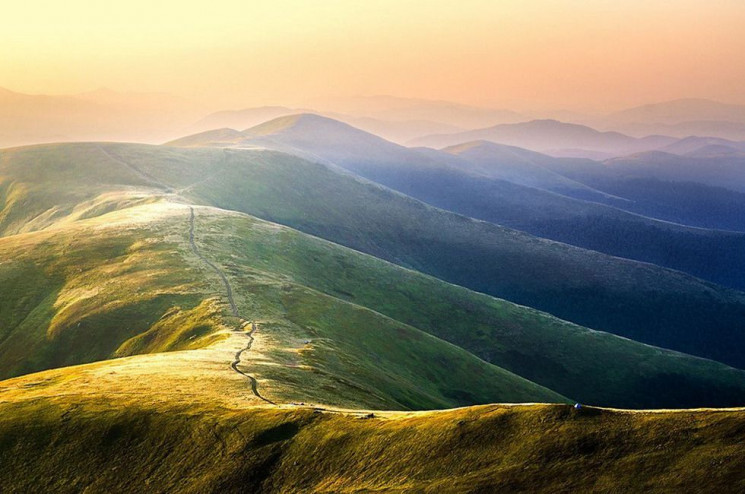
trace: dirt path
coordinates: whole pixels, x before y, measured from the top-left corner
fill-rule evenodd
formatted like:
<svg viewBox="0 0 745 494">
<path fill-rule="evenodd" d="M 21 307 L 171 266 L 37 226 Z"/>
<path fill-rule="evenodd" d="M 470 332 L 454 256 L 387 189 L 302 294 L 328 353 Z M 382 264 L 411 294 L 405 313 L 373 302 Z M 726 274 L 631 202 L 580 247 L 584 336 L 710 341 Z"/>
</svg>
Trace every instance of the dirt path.
<svg viewBox="0 0 745 494">
<path fill-rule="evenodd" d="M 151 175 L 141 170 L 137 167 L 119 158 L 99 145 L 96 147 L 107 157 L 130 170 L 142 179 L 167 192 L 167 193 L 171 193 L 175 192 L 172 187 L 160 181 Z"/>
<path fill-rule="evenodd" d="M 226 290 L 228 301 L 230 306 L 231 314 L 235 317 L 241 319 L 238 325 L 233 332 L 244 334 L 248 339 L 247 345 L 236 353 L 233 361 L 230 366 L 234 371 L 245 377 L 250 381 L 253 394 L 260 399 L 270 404 L 275 405 L 275 403 L 265 398 L 259 393 L 257 380 L 252 376 L 239 369 L 241 361 L 242 355 L 250 350 L 254 340 L 253 334 L 257 331 L 258 327 L 254 321 L 250 323 L 240 315 L 234 300 L 232 288 L 228 279 L 220 268 L 201 254 L 195 242 L 195 214 L 193 206 L 189 206 L 190 212 L 190 219 L 189 240 L 191 249 L 195 255 L 219 275 Z M 250 324 L 251 330 L 247 332 L 242 329 Z"/>
</svg>

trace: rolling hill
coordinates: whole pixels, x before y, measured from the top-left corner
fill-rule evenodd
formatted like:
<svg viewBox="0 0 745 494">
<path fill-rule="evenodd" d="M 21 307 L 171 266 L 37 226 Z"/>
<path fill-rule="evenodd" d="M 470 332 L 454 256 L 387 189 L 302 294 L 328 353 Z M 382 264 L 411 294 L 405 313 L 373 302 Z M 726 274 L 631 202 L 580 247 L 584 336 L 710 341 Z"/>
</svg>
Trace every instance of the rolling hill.
<svg viewBox="0 0 745 494">
<path fill-rule="evenodd" d="M 55 396 L 41 392 L 35 400 L 23 400 L 24 392 L 16 389 L 0 392 L 0 442 L 8 454 L 0 464 L 5 492 L 143 491 L 196 493 L 205 492 L 397 492 L 592 491 L 615 491 L 621 486 L 630 491 L 668 490 L 715 493 L 742 489 L 743 457 L 741 453 L 742 410 L 706 410 L 635 413 L 586 407 L 577 413 L 566 405 L 486 406 L 437 412 L 343 412 L 302 407 L 253 407 L 195 403 L 180 404 L 172 390 L 158 401 L 150 395 L 131 400 L 106 385 L 94 388 L 106 396 L 105 400 L 83 396 Z M 13 382 L 11 386 L 33 385 L 34 381 Z"/>
<path fill-rule="evenodd" d="M 334 164 L 435 206 L 532 234 L 609 254 L 677 269 L 713 282 L 740 289 L 745 287 L 745 236 L 738 233 L 710 231 L 657 221 L 623 211 L 639 209 L 637 202 L 609 194 L 567 177 L 564 169 L 593 170 L 603 165 L 585 160 L 564 160 L 521 149 L 480 141 L 446 149 L 442 152 L 425 149 L 411 149 L 396 145 L 337 121 L 315 115 L 303 114 L 276 119 L 244 132 L 228 131 L 212 131 L 180 139 L 172 145 L 221 147 L 258 146 L 281 150 L 321 162 Z"/>
<path fill-rule="evenodd" d="M 699 154 L 703 157 L 707 154 L 702 151 L 713 148 L 718 149 L 720 153 L 737 154 L 745 151 L 745 143 L 728 140 L 724 139 L 708 137 L 686 137 L 670 145 L 661 148 L 660 151 L 684 156 L 689 156 Z"/>
<path fill-rule="evenodd" d="M 745 106 L 725 103 L 703 99 L 687 98 L 689 99 L 679 99 L 635 107 L 610 114 L 607 118 L 615 123 L 633 123 L 640 122 L 673 124 L 694 121 L 717 121 L 740 122 L 745 123 Z"/>
<path fill-rule="evenodd" d="M 296 113 L 298 111 L 282 106 L 267 106 L 265 107 L 248 108 L 240 110 L 226 110 L 212 113 L 202 118 L 190 126 L 189 131 L 195 133 L 222 128 L 232 128 L 239 129 L 246 128 L 257 125 L 268 120 L 278 117 Z"/>
<path fill-rule="evenodd" d="M 637 491 L 662 485 L 679 490 L 720 491 L 741 486 L 743 409 L 631 411 L 564 404 L 569 400 L 629 407 L 731 406 L 745 403 L 745 371 L 568 323 L 545 313 L 470 290 L 237 210 L 270 216 L 398 258 L 398 264 L 427 263 L 440 255 L 449 262 L 474 259 L 489 277 L 506 274 L 511 263 L 484 264 L 472 254 L 489 260 L 512 240 L 565 264 L 575 255 L 595 268 L 617 284 L 640 269 L 650 271 L 641 283 L 686 304 L 701 288 L 715 311 L 739 299 L 717 287 L 665 270 L 616 260 L 441 211 L 333 167 L 266 150 L 183 149 L 129 144 L 93 143 L 21 148 L 1 151 L 0 281 L 14 289 L 0 292 L 0 448 L 2 492 L 152 491 L 157 492 L 420 491 L 424 492 L 606 490 L 622 485 Z M 440 411 L 414 411 L 503 401 L 554 403 L 474 406 Z M 635 303 L 621 292 L 620 303 Z M 216 208 L 231 203 L 238 210 Z"/>
<path fill-rule="evenodd" d="M 459 157 L 470 163 L 470 168 L 460 163 L 460 167 L 486 177 L 508 181 L 519 185 L 551 191 L 575 198 L 593 200 L 597 202 L 608 201 L 623 203 L 622 199 L 605 194 L 585 185 L 567 178 L 547 168 L 556 158 L 517 147 L 501 145 L 487 141 L 473 141 L 443 149 L 444 153 Z M 421 152 L 428 152 L 432 156 L 439 156 L 424 148 Z"/>
<path fill-rule="evenodd" d="M 439 149 L 474 141 L 483 140 L 551 154 L 557 152 L 564 156 L 568 155 L 581 156 L 587 152 L 597 152 L 611 154 L 617 156 L 656 149 L 674 143 L 677 139 L 664 136 L 650 136 L 642 138 L 635 138 L 616 132 L 601 132 L 586 126 L 560 122 L 556 120 L 534 120 L 529 122 L 499 125 L 460 133 L 435 135 L 425 137 L 411 141 L 408 145 L 428 147 Z"/>
<path fill-rule="evenodd" d="M 510 401 L 562 401 L 562 397 L 483 361 L 461 349 L 380 314 L 290 281 L 289 275 L 242 266 L 241 285 L 233 281 L 237 293 L 226 301 L 220 278 L 190 250 L 189 231 L 198 231 L 196 245 L 212 235 L 222 216 L 239 223 L 234 214 L 198 208 L 195 223 L 190 230 L 189 207 L 182 204 L 159 202 L 119 210 L 69 225 L 0 239 L 3 281 L 17 288 L 3 297 L 3 332 L 0 344 L 0 379 L 54 367 L 61 367 L 110 358 L 173 351 L 206 351 L 205 357 L 228 359 L 231 346 L 240 349 L 243 333 L 233 330 L 236 316 L 225 310 L 225 301 L 249 313 L 271 340 L 252 350 L 252 354 L 267 348 L 262 378 L 282 384 L 266 385 L 275 399 L 319 402 L 344 406 L 387 408 L 433 408 L 492 401 L 504 392 Z M 274 237 L 283 230 L 247 219 L 243 229 Z M 473 390 L 455 384 L 475 377 L 479 383 Z M 444 366 L 423 371 L 422 361 L 440 361 Z M 438 392 L 433 386 L 438 379 L 451 382 Z M 338 350 L 350 355 L 341 361 L 329 355 Z M 385 346 L 395 335 L 396 349 Z M 375 332 L 358 333 L 365 328 L 375 328 Z M 325 397 L 323 388 L 336 391 Z M 376 348 L 372 362 L 369 350 Z M 224 255 L 235 256 L 228 248 Z"/>
<path fill-rule="evenodd" d="M 710 137 L 740 141 L 745 140 L 745 106 L 725 103 L 710 100 L 689 98 L 649 104 L 630 108 L 592 119 L 591 125 L 605 129 L 618 131 L 637 136 L 660 134 L 681 138 L 693 136 Z"/>
<path fill-rule="evenodd" d="M 42 369 L 120 356 L 150 361 L 152 352 L 171 351 L 179 363 L 178 350 L 192 351 L 208 369 L 214 352 L 231 355 L 245 340 L 245 329 L 236 329 L 236 314 L 258 326 L 249 373 L 257 379 L 262 395 L 273 401 L 301 401 L 367 408 L 427 408 L 500 401 L 562 401 L 562 395 L 597 404 L 633 407 L 740 404 L 743 396 L 742 371 L 576 326 L 537 311 L 470 291 L 287 228 L 238 213 L 194 205 L 238 200 L 245 210 L 252 204 L 286 220 L 299 213 L 310 226 L 316 214 L 323 213 L 329 233 L 359 223 L 356 238 L 390 253 L 403 227 L 436 222 L 454 238 L 485 235 L 480 248 L 521 234 L 507 231 L 499 241 L 494 227 L 437 210 L 350 176 L 291 156 L 262 151 L 187 150 L 139 145 L 81 144 L 17 149 L 19 163 L 35 163 L 48 173 L 35 176 L 38 191 L 76 181 L 90 193 L 84 216 L 74 207 L 37 231 L 7 235 L 1 239 L 4 279 L 20 288 L 4 296 L 2 355 L 4 378 Z M 428 258 L 411 233 L 397 241 L 399 254 L 409 251 L 425 262 Z M 419 242 L 449 242 L 447 235 L 419 232 Z M 386 223 L 391 237 L 371 234 Z M 101 166 L 111 172 L 108 177 L 95 173 Z M 68 163 L 76 162 L 78 173 L 69 173 Z M 721 309 L 710 293 L 707 303 Z M 166 187 L 160 175 L 174 177 Z M 81 201 L 73 195 L 55 200 Z M 122 200 L 119 196 L 141 198 L 135 202 Z M 234 295 L 225 300 L 226 284 Z M 95 347 L 79 342 L 97 340 Z M 684 303 L 692 300 L 676 293 Z"/>
<path fill-rule="evenodd" d="M 679 156 L 658 151 L 609 160 L 604 163 L 609 172 L 614 175 L 652 179 L 668 182 L 692 182 L 714 187 L 724 188 L 741 193 L 745 193 L 745 156 L 726 156 L 702 157 Z"/>
<path fill-rule="evenodd" d="M 177 192 L 195 202 L 243 212 L 315 235 L 469 288 L 546 311 L 585 326 L 617 333 L 637 340 L 714 359 L 738 366 L 743 358 L 739 352 L 744 306 L 742 295 L 679 273 L 560 244 L 439 210 L 327 166 L 280 153 L 264 151 L 210 149 L 182 149 L 152 146 L 91 144 L 87 145 L 31 148 L 17 151 L 12 161 L 35 163 L 46 170 L 45 178 L 37 187 L 59 187 L 68 161 L 72 160 L 80 166 L 102 167 L 124 173 L 127 180 L 139 180 L 140 184 L 160 184 L 161 190 Z M 37 153 L 53 153 L 57 158 L 40 161 Z M 28 220 L 41 215 L 43 207 L 28 216 Z M 135 170 L 148 174 L 138 177 Z"/>
<path fill-rule="evenodd" d="M 636 158 L 614 160 L 616 166 L 612 167 L 598 162 L 556 161 L 546 167 L 566 177 L 609 194 L 625 198 L 624 209 L 640 214 L 680 224 L 703 228 L 745 232 L 745 194 L 726 188 L 695 182 L 678 180 L 675 171 L 675 165 L 679 157 L 665 153 L 655 153 L 648 156 L 654 159 L 661 156 L 658 166 L 651 166 L 650 173 L 645 170 L 644 161 Z M 700 166 L 695 166 L 688 172 L 693 175 L 706 175 L 705 167 L 710 157 L 695 160 Z M 657 178 L 654 174 L 660 174 L 661 178 Z"/>
<path fill-rule="evenodd" d="M 469 205 L 463 200 L 449 203 L 440 198 L 424 199 L 433 204 L 474 217 L 511 227 L 539 236 L 617 256 L 651 263 L 683 271 L 698 277 L 740 290 L 745 289 L 745 279 L 741 275 L 745 270 L 745 234 L 690 227 L 642 216 L 638 213 L 655 213 L 662 208 L 647 205 L 660 198 L 661 194 L 650 194 L 644 198 L 632 194 L 633 200 L 612 195 L 585 185 L 589 184 L 612 191 L 626 192 L 619 184 L 630 181 L 630 173 L 622 172 L 615 174 L 607 168 L 598 169 L 596 173 L 609 178 L 605 181 L 593 181 L 580 174 L 570 174 L 587 183 L 569 180 L 558 172 L 575 168 L 594 170 L 603 166 L 571 160 L 562 160 L 516 148 L 508 148 L 488 142 L 476 142 L 443 150 L 467 161 L 458 167 L 470 171 L 469 163 L 477 166 L 476 171 L 492 178 L 499 178 L 590 202 L 581 202 L 536 191 L 519 190 L 495 192 L 481 200 L 473 194 Z M 717 216 L 719 220 L 737 217 L 738 207 L 734 205 Z M 726 200 L 727 195 L 716 195 L 717 190 L 692 184 L 683 184 L 711 192 L 710 197 Z M 486 189 L 483 182 L 471 187 L 473 191 Z M 663 189 L 665 182 L 656 179 L 652 183 Z M 688 216 L 678 214 L 675 219 L 687 220 Z M 745 212 L 745 203 L 741 204 L 740 212 Z"/>
</svg>

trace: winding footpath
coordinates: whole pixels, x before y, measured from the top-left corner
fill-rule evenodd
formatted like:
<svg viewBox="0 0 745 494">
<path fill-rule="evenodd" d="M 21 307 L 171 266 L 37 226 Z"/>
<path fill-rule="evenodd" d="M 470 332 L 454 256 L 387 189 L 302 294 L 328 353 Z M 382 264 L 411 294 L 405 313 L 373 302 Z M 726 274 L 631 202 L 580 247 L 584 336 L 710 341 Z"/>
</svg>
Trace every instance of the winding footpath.
<svg viewBox="0 0 745 494">
<path fill-rule="evenodd" d="M 219 267 L 201 254 L 195 242 L 195 214 L 193 206 L 189 206 L 190 212 L 190 219 L 189 240 L 191 249 L 195 255 L 219 275 L 226 290 L 231 313 L 235 317 L 241 320 L 238 325 L 233 331 L 239 333 L 246 335 L 248 339 L 248 344 L 236 353 L 233 361 L 230 366 L 234 371 L 245 377 L 250 381 L 253 394 L 258 398 L 269 404 L 275 405 L 275 403 L 262 396 L 259 392 L 257 380 L 252 376 L 239 369 L 241 361 L 242 355 L 250 350 L 254 342 L 253 334 L 257 331 L 258 327 L 255 322 L 250 322 L 251 330 L 246 332 L 242 329 L 250 323 L 240 315 L 236 304 L 234 300 L 232 288 L 227 277 Z"/>
</svg>

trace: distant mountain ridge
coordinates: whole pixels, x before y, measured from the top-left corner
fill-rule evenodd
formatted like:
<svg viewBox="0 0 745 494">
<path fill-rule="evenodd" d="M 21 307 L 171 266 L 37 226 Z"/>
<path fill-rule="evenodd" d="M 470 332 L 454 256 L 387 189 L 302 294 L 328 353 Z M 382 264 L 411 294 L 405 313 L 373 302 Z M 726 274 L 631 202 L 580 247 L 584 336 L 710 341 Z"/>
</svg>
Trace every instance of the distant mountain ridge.
<svg viewBox="0 0 745 494">
<path fill-rule="evenodd" d="M 528 122 L 513 124 L 503 124 L 476 130 L 453 134 L 434 135 L 412 140 L 409 144 L 413 146 L 423 146 L 439 149 L 472 141 L 483 140 L 523 148 L 548 154 L 572 149 L 593 152 L 599 152 L 620 155 L 655 149 L 671 144 L 678 139 L 665 136 L 650 136 L 643 138 L 635 138 L 616 132 L 601 132 L 583 125 L 566 123 L 555 120 L 534 120 Z"/>
<path fill-rule="evenodd" d="M 6 147 L 49 142 L 93 140 L 159 142 L 184 133 L 184 123 L 192 120 L 202 111 L 200 106 L 166 94 L 154 93 L 126 93 L 100 89 L 84 93 L 58 96 L 25 94 L 6 90 L 0 91 L 0 148 Z"/>
<path fill-rule="evenodd" d="M 721 275 L 736 283 L 742 283 L 739 269 L 726 269 L 727 263 L 743 257 L 742 235 L 704 231 L 660 223 L 613 209 L 567 199 L 557 195 L 499 180 L 492 180 L 468 168 L 458 169 L 435 151 L 424 152 L 395 145 L 339 122 L 313 115 L 297 115 L 280 118 L 244 132 L 245 137 L 226 147 L 267 147 L 346 170 L 438 207 L 498 224 L 497 218 L 509 217 L 524 225 L 509 224 L 514 228 L 554 228 L 557 224 L 571 232 L 581 223 L 588 236 L 584 241 L 605 239 L 613 242 L 606 247 L 616 249 L 620 245 L 637 249 L 646 245 L 664 245 L 663 251 L 675 252 L 682 260 L 690 257 L 691 240 L 717 243 L 728 238 L 716 248 L 693 246 L 694 265 L 711 267 L 716 264 L 722 267 Z M 588 304 L 588 297 L 602 296 L 582 287 L 582 296 L 569 302 L 560 302 L 570 289 L 559 290 L 549 299 L 527 293 L 544 290 L 535 285 L 536 270 L 544 261 L 511 258 L 512 270 L 527 269 L 531 274 L 502 271 L 489 281 L 481 278 L 484 265 L 494 262 L 498 254 L 494 252 L 490 261 L 479 262 L 480 268 L 474 268 L 475 259 L 471 259 L 468 277 L 449 264 L 431 273 L 453 282 L 506 297 L 520 303 L 538 307 L 571 320 L 583 321 L 588 326 L 609 331 L 608 321 L 620 324 L 622 320 L 639 317 L 642 311 L 617 318 L 607 316 L 585 319 L 588 314 L 568 314 Z M 324 226 L 330 219 L 311 218 L 308 210 L 291 225 L 315 235 L 328 235 L 331 240 L 422 269 L 420 264 L 398 250 L 394 253 L 384 249 L 380 240 L 364 240 L 354 232 L 358 227 L 382 232 L 382 227 L 375 227 L 369 219 L 358 219 L 359 227 L 347 225 L 353 216 L 350 204 L 343 209 L 351 217 L 341 220 L 345 225 Z M 427 248 L 420 253 L 441 259 L 447 246 L 441 245 L 436 248 Z M 493 242 L 498 251 L 512 244 L 514 233 Z M 580 278 L 586 267 L 575 266 L 564 272 Z M 525 255 L 534 247 L 526 246 L 514 248 Z M 621 260 L 602 255 L 609 265 Z M 309 191 L 282 195 L 285 196 L 306 196 Z M 596 304 L 605 305 L 614 297 L 609 296 Z M 236 202 L 221 206 L 237 209 Z M 551 273 L 558 274 L 556 259 Z M 270 216 L 270 220 L 282 222 L 277 216 Z M 716 263 L 712 262 L 712 252 L 716 252 Z M 590 161 L 587 166 L 603 166 Z M 559 282 L 574 284 L 575 279 Z M 200 145 L 211 146 L 209 139 Z M 655 239 L 636 243 L 641 238 Z M 647 324 L 636 320 L 634 326 Z M 661 336 L 659 325 L 654 334 Z M 565 162 L 554 160 L 557 167 Z M 415 223 L 417 232 L 422 226 Z M 734 243 L 724 247 L 731 239 Z M 633 338 L 632 334 L 620 333 Z M 531 287 L 522 286 L 523 281 Z"/>
<path fill-rule="evenodd" d="M 665 307 L 669 318 L 708 319 L 709 333 L 701 336 L 676 327 L 677 344 L 713 335 L 720 351 L 733 336 L 721 319 L 745 308 L 744 296 L 678 273 L 561 245 L 440 210 L 350 174 L 284 153 L 261 150 L 192 149 L 113 143 L 86 143 L 36 146 L 2 152 L 2 173 L 34 194 L 19 194 L 1 212 L 15 219 L 25 233 L 10 228 L 0 240 L 0 256 L 16 256 L 20 262 L 3 263 L 0 275 L 18 287 L 1 298 L 20 310 L 0 313 L 9 332 L 0 344 L 7 373 L 89 361 L 107 357 L 113 351 L 131 356 L 149 350 L 190 348 L 193 333 L 229 347 L 247 343 L 244 331 L 221 332 L 220 307 L 228 308 L 220 278 L 194 256 L 190 238 L 232 284 L 235 303 L 262 327 L 250 355 L 267 356 L 242 360 L 272 401 L 309 395 L 317 403 L 396 407 L 437 406 L 472 403 L 498 396 L 564 400 L 546 389 L 587 402 L 634 406 L 732 405 L 742 403 L 743 372 L 710 360 L 696 358 L 581 327 L 532 309 L 455 286 L 452 281 L 498 285 L 517 282 L 516 290 L 540 293 L 563 306 L 599 305 L 603 308 L 635 307 L 633 331 L 644 325 L 643 310 Z M 244 382 L 229 366 L 209 367 L 228 374 L 228 388 Z M 145 360 L 179 361 L 184 353 L 157 354 Z M 223 293 L 223 303 L 202 304 L 203 295 Z M 107 288 L 77 297 L 92 282 Z M 656 331 L 648 336 L 663 337 L 658 318 L 651 318 Z M 49 339 L 45 330 L 51 318 L 56 337 Z M 61 289 L 60 305 L 45 303 Z M 448 278 L 448 284 L 411 268 Z M 134 387 L 150 386 L 149 377 L 133 383 Z M 95 348 L 78 343 L 88 338 L 98 343 Z M 634 294 L 633 286 L 645 286 L 649 292 Z M 310 236 L 280 225 L 297 225 Z M 471 372 L 470 389 L 462 381 Z M 212 322 L 217 333 L 203 327 Z M 393 263 L 361 253 L 373 253 Z M 567 305 L 573 293 L 581 297 Z M 575 291 L 584 285 L 592 292 Z M 442 363 L 432 368 L 422 362 Z"/>
<path fill-rule="evenodd" d="M 721 121 L 745 123 L 745 105 L 737 105 L 699 98 L 686 98 L 638 106 L 610 114 L 606 118 L 610 121 L 622 123 L 632 123 L 637 122 L 675 124 L 694 121 Z"/>
</svg>

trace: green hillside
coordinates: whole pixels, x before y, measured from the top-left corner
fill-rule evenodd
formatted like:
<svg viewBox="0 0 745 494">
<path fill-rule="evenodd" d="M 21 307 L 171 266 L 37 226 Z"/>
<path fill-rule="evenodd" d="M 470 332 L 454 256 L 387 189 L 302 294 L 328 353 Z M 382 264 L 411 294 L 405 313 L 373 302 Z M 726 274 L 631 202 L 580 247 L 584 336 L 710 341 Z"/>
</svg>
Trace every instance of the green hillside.
<svg viewBox="0 0 745 494">
<path fill-rule="evenodd" d="M 46 369 L 135 354 L 204 348 L 225 339 L 237 322 L 224 307 L 227 302 L 220 278 L 188 248 L 189 207 L 161 202 L 120 211 L 46 231 L 0 238 L 0 264 L 3 280 L 16 288 L 3 294 L 1 301 L 0 378 Z M 272 395 L 280 399 L 383 408 L 434 408 L 494 401 L 564 401 L 563 397 L 479 359 L 461 349 L 403 323 L 297 283 L 269 266 L 266 271 L 243 272 L 234 297 L 241 311 L 258 322 L 269 340 L 263 377 L 277 383 Z M 256 222 L 208 209 L 207 217 L 198 221 L 198 241 L 239 221 Z M 241 243 L 208 251 L 213 257 L 236 257 L 245 247 Z"/>
<path fill-rule="evenodd" d="M 570 492 L 736 492 L 745 488 L 741 474 L 745 464 L 741 443 L 744 420 L 743 410 L 705 410 L 639 413 L 586 408 L 577 412 L 566 405 L 492 406 L 410 414 L 391 412 L 330 413 L 308 408 L 262 408 L 234 409 L 200 405 L 178 406 L 167 400 L 124 405 L 89 399 L 45 397 L 34 401 L 10 400 L 0 392 L 0 441 L 4 454 L 0 466 L 4 492 L 129 492 L 134 491 L 199 493 L 204 492 Z"/>
<path fill-rule="evenodd" d="M 745 355 L 740 350 L 745 342 L 745 295 L 677 272 L 541 239 L 512 230 L 439 210 L 338 170 L 279 153 L 254 150 L 165 149 L 119 147 L 117 152 L 126 153 L 128 161 L 157 175 L 162 180 L 178 175 L 170 184 L 194 201 L 239 211 L 280 223 L 465 287 L 545 311 L 584 326 L 611 332 L 639 341 L 713 359 L 740 367 L 745 366 Z M 223 161 L 216 165 L 218 155 Z"/>
<path fill-rule="evenodd" d="M 263 151 L 179 150 L 147 146 L 94 144 L 19 149 L 3 152 L 3 190 L 24 190 L 3 204 L 3 234 L 0 238 L 0 281 L 10 289 L 0 292 L 0 435 L 2 492 L 194 492 L 527 491 L 606 490 L 622 485 L 632 492 L 662 486 L 675 490 L 718 491 L 740 487 L 742 413 L 741 409 L 639 412 L 568 406 L 567 401 L 636 408 L 744 405 L 745 371 L 587 328 L 404 267 L 437 270 L 495 257 L 481 269 L 496 280 L 526 267 L 512 265 L 504 251 L 559 265 L 529 286 L 553 280 L 556 289 L 581 260 L 607 277 L 622 288 L 653 278 L 655 292 L 687 302 L 691 294 L 737 303 L 736 295 L 683 275 L 590 253 L 440 211 L 350 175 L 286 155 Z M 271 218 L 357 246 L 358 251 L 256 216 Z M 518 402 L 552 405 L 486 405 L 440 411 L 419 411 L 481 404 Z M 214 204 L 251 211 L 257 215 L 215 208 Z M 39 176 L 22 174 L 35 166 Z M 358 250 L 390 258 L 392 263 Z"/>
<path fill-rule="evenodd" d="M 562 395 L 590 403 L 631 407 L 739 405 L 745 396 L 744 373 L 713 362 L 689 357 L 582 328 L 531 309 L 469 291 L 322 240 L 248 216 L 207 208 L 195 208 L 195 245 L 227 277 L 240 315 L 259 324 L 262 358 L 252 362 L 252 370 L 274 401 L 300 401 L 372 408 L 433 408 L 499 401 L 562 401 Z M 128 355 L 208 347 L 230 335 L 236 324 L 226 305 L 224 286 L 214 270 L 195 256 L 188 243 L 189 207 L 161 200 L 42 231 L 0 238 L 0 246 L 8 276 L 31 281 L 1 305 L 16 308 L 5 315 L 0 352 L 3 378 L 42 369 Z M 217 296 L 223 303 L 222 311 L 212 302 Z M 27 273 L 33 264 L 36 278 Z"/>
<path fill-rule="evenodd" d="M 225 288 L 214 269 L 195 256 L 188 243 L 188 209 L 184 202 L 215 204 L 274 219 L 433 274 L 487 291 L 520 289 L 558 303 L 585 292 L 590 295 L 578 305 L 588 311 L 599 295 L 649 310 L 664 308 L 674 322 L 693 309 L 732 318 L 741 307 L 738 296 L 683 275 L 568 247 L 441 211 L 354 177 L 283 154 L 260 151 L 187 150 L 135 145 L 87 145 L 54 146 L 53 158 L 46 146 L 13 150 L 16 160 L 48 170 L 31 184 L 40 191 L 53 186 L 69 162 L 90 167 L 96 187 L 81 188 L 89 197 L 66 196 L 58 201 L 71 213 L 51 219 L 45 230 L 0 239 L 9 261 L 2 265 L 8 280 L 30 280 L 26 291 L 9 294 L 8 308 L 0 348 L 4 377 L 52 367 L 134 354 L 208 346 L 217 338 L 232 338 L 237 321 L 219 319 L 207 300 L 225 296 Z M 382 408 L 428 408 L 496 401 L 556 401 L 563 396 L 594 404 L 630 407 L 741 405 L 744 396 L 741 372 L 713 362 L 689 357 L 576 326 L 540 312 L 469 291 L 301 233 L 240 214 L 196 207 L 197 244 L 229 279 L 243 320 L 260 321 L 262 338 L 273 348 L 258 376 L 275 383 L 275 398 Z M 96 167 L 114 167 L 142 185 L 117 185 L 118 175 L 95 176 Z M 730 334 L 715 326 L 718 348 L 723 348 Z M 80 344 L 99 331 L 95 345 Z M 661 322 L 646 314 L 647 327 Z M 644 285 L 653 294 L 636 293 Z M 552 395 L 532 382 L 558 393 Z"/>
</svg>

